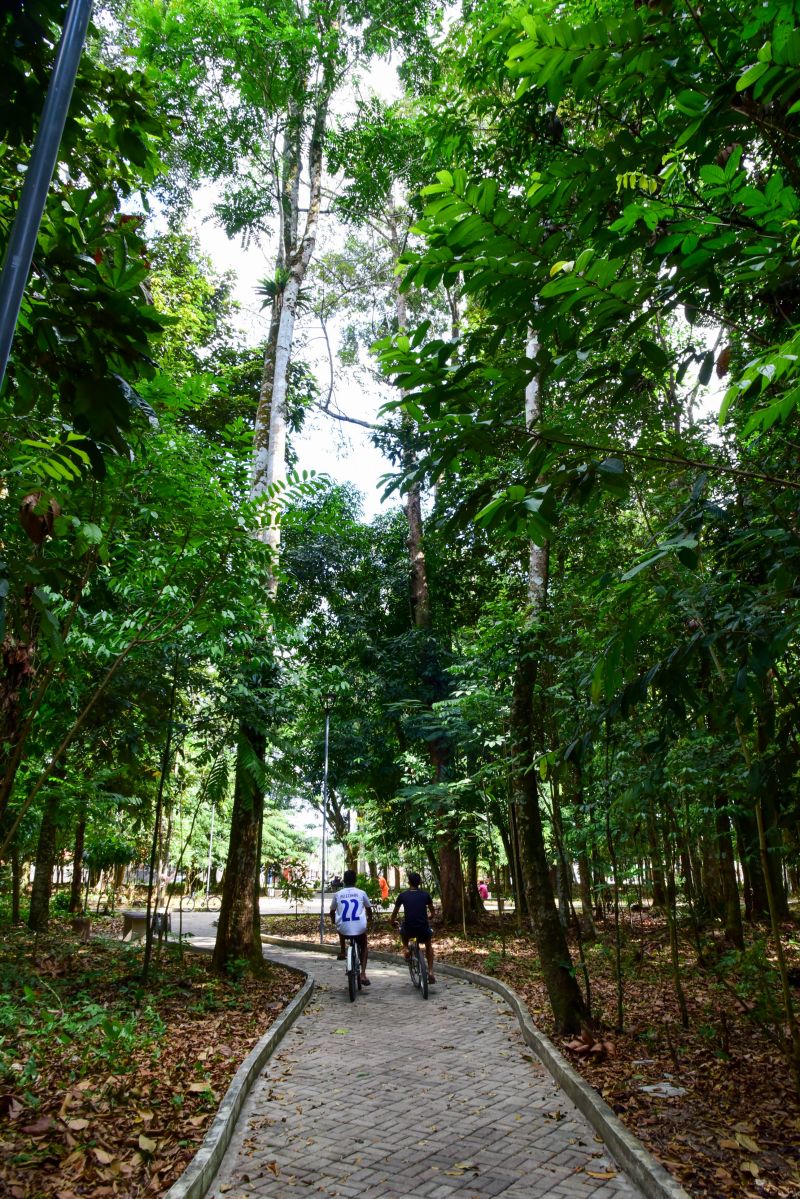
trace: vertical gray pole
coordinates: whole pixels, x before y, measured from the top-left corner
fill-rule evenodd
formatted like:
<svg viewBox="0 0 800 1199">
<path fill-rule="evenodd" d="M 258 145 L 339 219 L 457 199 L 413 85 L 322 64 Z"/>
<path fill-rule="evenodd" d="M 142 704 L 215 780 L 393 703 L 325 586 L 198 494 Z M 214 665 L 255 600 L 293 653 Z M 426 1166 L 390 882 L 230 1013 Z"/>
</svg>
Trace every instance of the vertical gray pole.
<svg viewBox="0 0 800 1199">
<path fill-rule="evenodd" d="M 70 0 L 57 55 L 15 219 L 12 228 L 0 282 L 0 388 L 3 382 L 25 287 L 27 282 L 39 229 L 67 115 L 92 9 L 92 0 Z"/>
<path fill-rule="evenodd" d="M 324 943 L 325 897 L 325 846 L 328 788 L 328 762 L 329 740 L 329 728 L 330 710 L 326 707 L 325 714 L 324 754 L 323 785 L 322 795 L 323 799 L 323 815 L 321 853 L 321 897 L 320 920 L 320 944 Z"/>
<path fill-rule="evenodd" d="M 206 908 L 208 908 L 208 900 L 210 892 L 210 886 L 212 862 L 215 808 L 212 803 L 211 812 L 211 819 L 209 845 L 207 869 L 206 888 Z"/>
</svg>

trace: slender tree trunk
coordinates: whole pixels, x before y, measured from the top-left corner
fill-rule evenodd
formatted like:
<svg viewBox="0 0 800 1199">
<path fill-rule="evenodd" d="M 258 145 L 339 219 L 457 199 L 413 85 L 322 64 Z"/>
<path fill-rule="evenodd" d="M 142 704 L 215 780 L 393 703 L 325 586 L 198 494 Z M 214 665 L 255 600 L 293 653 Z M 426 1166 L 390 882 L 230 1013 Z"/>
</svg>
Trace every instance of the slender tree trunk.
<svg viewBox="0 0 800 1199">
<path fill-rule="evenodd" d="M 557 853 L 556 868 L 556 890 L 558 905 L 558 913 L 561 924 L 566 929 L 569 924 L 571 893 L 571 875 L 564 842 L 559 790 L 557 780 L 553 780 L 551 789 L 554 839 Z"/>
<path fill-rule="evenodd" d="M 13 926 L 21 923 L 20 910 L 22 870 L 22 862 L 16 840 L 11 847 L 12 893 L 11 921 Z"/>
<path fill-rule="evenodd" d="M 519 823 L 517 816 L 516 802 L 513 796 L 509 801 L 509 826 L 512 851 L 510 862 L 515 905 L 517 927 L 521 930 L 530 919 L 530 915 L 527 904 L 521 859 Z"/>
<path fill-rule="evenodd" d="M 145 946 L 141 974 L 141 981 L 145 986 L 148 981 L 152 956 L 153 938 L 153 892 L 156 887 L 156 902 L 160 893 L 160 851 L 162 831 L 163 798 L 172 755 L 173 729 L 179 669 L 179 658 L 176 650 L 174 658 L 167 717 L 167 729 L 161 761 L 161 766 L 154 818 L 154 825 L 150 851 L 147 899 L 147 919 L 145 937 Z"/>
<path fill-rule="evenodd" d="M 521 864 L 528 910 L 552 1009 L 557 1034 L 577 1032 L 589 1016 L 573 970 L 564 930 L 560 923 L 554 897 L 539 805 L 538 774 L 535 768 L 536 746 L 535 692 L 537 679 L 539 647 L 535 620 L 544 610 L 547 594 L 549 556 L 547 542 L 542 546 L 530 545 L 528 576 L 528 622 L 518 637 L 510 719 L 512 762 L 512 792 L 516 807 Z M 535 374 L 525 390 L 525 427 L 532 428 L 541 415 L 541 399 L 538 378 Z M 538 348 L 537 336 L 531 329 L 526 353 L 529 359 L 535 358 Z"/>
<path fill-rule="evenodd" d="M 744 940 L 740 900 L 731 835 L 730 824 L 724 796 L 718 791 L 714 799 L 715 807 L 717 855 L 722 886 L 724 905 L 724 919 L 726 936 L 730 942 L 740 950 L 744 948 Z"/>
<path fill-rule="evenodd" d="M 60 803 L 60 795 L 58 791 L 52 790 L 46 800 L 40 828 L 35 861 L 35 872 L 32 890 L 28 925 L 31 930 L 37 932 L 47 932 L 49 920 L 49 908 L 52 886 L 52 875 L 56 852 L 57 817 Z"/>
<path fill-rule="evenodd" d="M 673 983 L 680 1012 L 682 1028 L 689 1029 L 689 1020 L 687 1004 L 681 980 L 681 970 L 677 930 L 676 894 L 674 861 L 670 852 L 668 859 L 666 914 L 667 918 Z"/>
<path fill-rule="evenodd" d="M 80 816 L 76 827 L 73 854 L 73 869 L 70 896 L 69 911 L 75 913 L 81 911 L 82 891 L 82 863 L 84 848 L 86 821 L 85 816 Z"/>
<path fill-rule="evenodd" d="M 761 860 L 755 814 L 739 806 L 734 818 L 738 833 L 739 849 L 745 883 L 745 905 L 748 920 L 754 922 L 765 920 L 769 914 L 766 883 Z"/>
<path fill-rule="evenodd" d="M 300 294 L 316 245 L 320 209 L 323 166 L 323 145 L 331 88 L 323 82 L 315 98 L 308 155 L 309 203 L 303 235 L 298 239 L 299 190 L 302 167 L 304 117 L 296 102 L 291 106 L 284 143 L 280 202 L 282 234 L 276 269 L 276 289 L 255 426 L 251 498 L 273 495 L 286 483 L 287 406 L 289 371 L 295 333 L 295 325 Z M 273 520 L 260 531 L 259 536 L 278 555 L 280 547 L 280 525 Z M 273 571 L 270 586 L 271 595 L 277 591 L 277 573 Z"/>
<path fill-rule="evenodd" d="M 647 830 L 650 854 L 652 878 L 652 901 L 655 908 L 662 909 L 666 907 L 667 899 L 663 865 L 657 827 L 655 807 L 651 798 L 648 802 L 647 815 Z"/>
<path fill-rule="evenodd" d="M 584 938 L 595 939 L 597 935 L 593 912 L 592 879 L 590 861 L 586 846 L 586 836 L 583 815 L 583 773 L 580 761 L 576 761 L 574 765 L 576 781 L 576 791 L 573 817 L 576 827 L 581 835 L 580 842 L 581 848 L 578 855 L 579 889 L 581 904 L 581 923 Z"/>
<path fill-rule="evenodd" d="M 438 656 L 432 633 L 432 609 L 428 583 L 424 543 L 421 490 L 417 483 L 412 483 L 406 495 L 407 544 L 409 559 L 410 608 L 413 627 L 428 634 L 429 646 L 426 656 L 429 660 L 426 670 L 427 681 L 436 698 L 443 698 L 444 684 L 437 660 Z M 457 831 L 446 826 L 438 839 L 439 859 L 438 870 L 441 891 L 442 921 L 446 926 L 459 923 L 463 916 L 464 885 Z M 431 745 L 430 754 L 437 782 L 445 779 L 449 762 L 449 747 L 443 738 Z M 403 330 L 407 324 L 407 308 L 404 294 L 400 291 L 400 279 L 396 276 L 394 288 L 395 313 L 398 329 Z M 398 260 L 401 248 L 395 209 L 391 208 L 388 215 L 389 243 L 394 260 Z M 404 421 L 406 438 L 405 459 L 406 471 L 410 473 L 415 463 L 414 453 L 410 446 L 410 425 L 406 417 Z"/>
</svg>

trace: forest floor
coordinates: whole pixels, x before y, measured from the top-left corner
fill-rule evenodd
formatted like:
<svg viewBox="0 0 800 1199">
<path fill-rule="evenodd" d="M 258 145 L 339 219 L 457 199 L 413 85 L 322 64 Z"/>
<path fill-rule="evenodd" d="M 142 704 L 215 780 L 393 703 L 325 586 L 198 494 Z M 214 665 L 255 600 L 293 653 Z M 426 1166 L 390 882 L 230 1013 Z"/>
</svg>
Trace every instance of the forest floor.
<svg viewBox="0 0 800 1199">
<path fill-rule="evenodd" d="M 195 1154 L 240 1063 L 300 988 L 301 976 L 273 965 L 263 981 L 213 975 L 207 956 L 171 945 L 154 961 L 150 984 L 144 989 L 139 980 L 144 945 L 97 938 L 84 945 L 64 926 L 53 920 L 51 934 L 35 937 L 24 929 L 0 928 L 0 1194 L 16 1199 L 81 1199 L 85 1197 L 159 1195 L 175 1181 Z M 122 920 L 93 920 L 93 931 L 119 937 Z"/>
<path fill-rule="evenodd" d="M 552 1039 L 627 1125 L 696 1199 L 754 1199 L 766 1197 L 800 1198 L 800 1100 L 780 1045 L 784 1035 L 774 957 L 766 938 L 755 936 L 743 955 L 732 953 L 720 937 L 706 932 L 696 939 L 686 928 L 680 934 L 680 977 L 687 1009 L 688 1027 L 683 1026 L 671 968 L 665 919 L 638 912 L 625 915 L 621 934 L 622 1030 L 618 1030 L 615 936 L 612 920 L 600 925 L 598 940 L 584 946 L 597 1031 L 583 1039 Z M 438 930 L 434 941 L 437 959 L 490 974 L 508 983 L 524 998 L 538 1027 L 553 1037 L 552 1016 L 531 937 L 518 933 L 512 916 L 506 915 L 502 932 L 496 915 L 487 915 L 465 939 L 460 929 Z M 263 917 L 264 933 L 310 941 L 318 939 L 318 917 Z M 794 986 L 795 1009 L 800 1010 L 800 924 L 786 924 L 782 930 Z M 399 952 L 400 940 L 383 913 L 369 938 L 373 948 Z M 572 942 L 573 960 L 578 961 L 577 946 Z"/>
</svg>

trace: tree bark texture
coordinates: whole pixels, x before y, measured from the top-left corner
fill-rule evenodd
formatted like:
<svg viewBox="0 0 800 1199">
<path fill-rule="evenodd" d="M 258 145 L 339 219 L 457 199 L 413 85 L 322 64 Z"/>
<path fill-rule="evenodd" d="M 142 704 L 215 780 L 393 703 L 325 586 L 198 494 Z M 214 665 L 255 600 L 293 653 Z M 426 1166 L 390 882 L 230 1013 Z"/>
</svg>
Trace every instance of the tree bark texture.
<svg viewBox="0 0 800 1199">
<path fill-rule="evenodd" d="M 254 970 L 263 970 L 263 956 L 254 918 L 255 882 L 258 866 L 259 839 L 264 809 L 264 795 L 246 764 L 251 754 L 261 761 L 266 743 L 263 734 L 251 728 L 240 727 L 229 845 L 216 940 L 212 960 L 213 968 L 222 972 L 235 959 L 245 959 Z"/>
<path fill-rule="evenodd" d="M 280 191 L 282 226 L 275 281 L 276 289 L 254 436 L 254 452 L 250 495 L 254 499 L 270 496 L 286 482 L 287 407 L 289 371 L 300 292 L 315 249 L 320 211 L 323 167 L 323 147 L 331 90 L 330 83 L 323 83 L 314 98 L 308 156 L 309 200 L 303 236 L 298 237 L 299 191 L 303 153 L 303 115 L 297 106 L 291 108 L 284 143 Z M 280 525 L 273 519 L 260 533 L 260 538 L 278 554 L 280 547 Z M 270 586 L 271 595 L 277 591 L 277 575 L 273 574 Z"/>
<path fill-rule="evenodd" d="M 514 792 L 519 833 L 519 848 L 528 910 L 558 1034 L 578 1032 L 588 1016 L 583 997 L 575 977 L 564 930 L 560 922 L 554 897 L 539 805 L 537 773 L 534 768 L 534 693 L 536 682 L 535 648 L 528 637 L 520 639 L 514 682 L 511 715 L 511 732 L 514 763 Z"/>
</svg>

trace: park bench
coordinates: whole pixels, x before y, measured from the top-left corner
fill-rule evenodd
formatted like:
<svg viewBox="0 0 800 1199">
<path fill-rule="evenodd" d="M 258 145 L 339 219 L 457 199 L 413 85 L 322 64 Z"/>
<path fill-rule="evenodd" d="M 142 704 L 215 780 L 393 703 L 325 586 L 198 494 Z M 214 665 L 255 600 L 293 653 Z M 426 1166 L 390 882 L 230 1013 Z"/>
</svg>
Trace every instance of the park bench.
<svg viewBox="0 0 800 1199">
<path fill-rule="evenodd" d="M 123 922 L 122 940 L 128 942 L 145 937 L 147 925 L 147 910 L 126 910 L 122 912 Z M 156 933 L 163 932 L 171 932 L 171 913 L 154 912 L 153 917 L 153 928 Z"/>
</svg>

